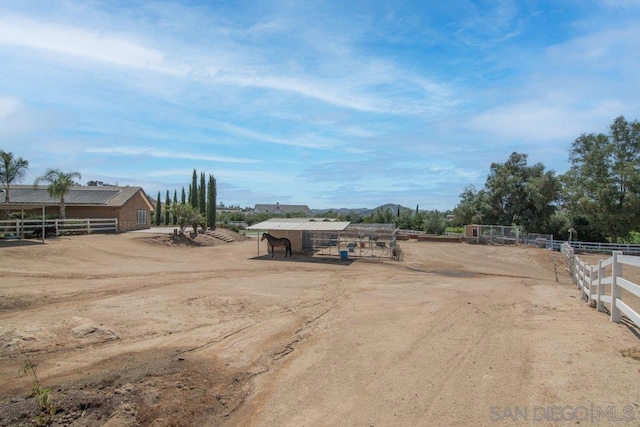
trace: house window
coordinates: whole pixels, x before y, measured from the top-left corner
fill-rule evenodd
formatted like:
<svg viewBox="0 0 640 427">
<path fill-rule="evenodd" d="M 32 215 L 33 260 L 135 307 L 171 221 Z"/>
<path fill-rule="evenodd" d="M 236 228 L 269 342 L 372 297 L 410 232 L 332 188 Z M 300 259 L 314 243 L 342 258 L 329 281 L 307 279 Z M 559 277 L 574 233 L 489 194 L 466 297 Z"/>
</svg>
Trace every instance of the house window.
<svg viewBox="0 0 640 427">
<path fill-rule="evenodd" d="M 142 225 L 146 225 L 147 223 L 147 211 L 145 210 L 137 210 L 137 223 Z"/>
</svg>

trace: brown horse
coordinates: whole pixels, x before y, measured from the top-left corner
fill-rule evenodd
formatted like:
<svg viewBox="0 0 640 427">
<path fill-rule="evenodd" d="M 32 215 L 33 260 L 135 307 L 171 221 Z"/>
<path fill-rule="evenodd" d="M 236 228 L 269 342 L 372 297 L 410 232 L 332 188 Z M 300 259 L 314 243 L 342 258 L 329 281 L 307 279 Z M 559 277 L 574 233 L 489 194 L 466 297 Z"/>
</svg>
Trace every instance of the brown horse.
<svg viewBox="0 0 640 427">
<path fill-rule="evenodd" d="M 291 241 L 287 238 L 277 238 L 267 233 L 263 233 L 261 240 L 267 240 L 268 244 L 271 248 L 272 258 L 274 255 L 274 247 L 283 246 L 285 247 L 285 256 L 286 258 L 288 253 L 292 257 Z"/>
</svg>

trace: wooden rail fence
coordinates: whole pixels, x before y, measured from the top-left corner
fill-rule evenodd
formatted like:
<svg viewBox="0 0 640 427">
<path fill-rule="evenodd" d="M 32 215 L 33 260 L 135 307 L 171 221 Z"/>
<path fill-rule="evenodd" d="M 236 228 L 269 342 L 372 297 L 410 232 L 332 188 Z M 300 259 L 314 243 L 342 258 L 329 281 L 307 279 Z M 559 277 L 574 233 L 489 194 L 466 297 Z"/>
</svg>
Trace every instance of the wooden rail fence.
<svg viewBox="0 0 640 427">
<path fill-rule="evenodd" d="M 33 232 L 44 227 L 47 228 L 55 228 L 55 235 L 70 234 L 90 234 L 98 232 L 118 232 L 118 223 L 117 218 L 89 218 L 85 219 L 55 219 L 42 221 L 38 219 L 23 219 L 4 220 L 0 221 L 0 233 L 16 238 L 23 238 L 31 236 Z"/>
<path fill-rule="evenodd" d="M 640 314 L 630 304 L 630 294 L 640 299 L 640 286 L 623 277 L 623 266 L 640 268 L 640 256 L 625 255 L 622 251 L 613 251 L 612 256 L 604 260 L 599 260 L 597 265 L 591 265 L 576 255 L 572 247 L 566 242 L 562 246 L 562 252 L 567 256 L 567 268 L 580 292 L 581 298 L 585 299 L 600 312 L 604 312 L 606 303 L 610 308 L 610 318 L 612 322 L 620 323 L 622 314 L 640 329 Z M 627 298 L 624 302 L 623 293 Z M 623 290 L 629 293 L 624 294 Z"/>
</svg>

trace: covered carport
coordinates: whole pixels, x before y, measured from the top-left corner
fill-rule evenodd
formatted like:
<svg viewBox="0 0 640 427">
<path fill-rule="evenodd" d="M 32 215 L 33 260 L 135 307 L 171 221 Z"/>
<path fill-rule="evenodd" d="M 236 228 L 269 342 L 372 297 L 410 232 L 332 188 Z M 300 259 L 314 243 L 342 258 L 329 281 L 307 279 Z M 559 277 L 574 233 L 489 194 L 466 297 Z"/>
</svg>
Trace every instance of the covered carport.
<svg viewBox="0 0 640 427">
<path fill-rule="evenodd" d="M 46 220 L 45 215 L 47 206 L 57 206 L 57 205 L 41 203 L 20 204 L 12 203 L 0 203 L 0 213 L 4 214 L 5 213 L 20 212 L 21 214 L 20 219 L 10 220 L 0 220 L 0 232 L 4 235 L 15 235 L 16 237 L 21 239 L 25 237 L 25 220 L 24 216 L 25 212 L 41 212 L 41 222 L 34 224 L 30 227 L 30 231 L 41 227 L 41 237 L 44 242 L 46 235 Z"/>
</svg>

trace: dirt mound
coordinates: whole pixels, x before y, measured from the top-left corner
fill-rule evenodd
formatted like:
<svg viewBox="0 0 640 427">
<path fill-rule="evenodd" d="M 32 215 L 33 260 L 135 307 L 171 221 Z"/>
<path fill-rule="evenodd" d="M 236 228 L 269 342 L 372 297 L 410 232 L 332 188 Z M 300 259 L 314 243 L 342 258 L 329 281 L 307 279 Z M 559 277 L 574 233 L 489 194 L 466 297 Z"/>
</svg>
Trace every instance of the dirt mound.
<svg viewBox="0 0 640 427">
<path fill-rule="evenodd" d="M 229 230 L 220 228 L 218 229 L 195 233 L 185 230 L 185 234 L 168 234 L 150 237 L 140 238 L 144 242 L 155 246 L 194 247 L 205 247 L 216 246 L 222 244 L 238 242 L 247 240 L 247 237 L 239 233 Z"/>
<path fill-rule="evenodd" d="M 181 357 L 172 354 L 176 352 L 170 349 L 126 354 L 86 367 L 87 372 L 65 381 L 58 381 L 52 389 L 53 402 L 55 406 L 54 425 L 111 426 L 163 425 L 167 426 L 197 425 L 202 418 L 212 419 L 217 426 L 241 405 L 247 393 L 249 376 L 243 372 L 230 371 L 214 359 L 203 360 L 185 355 Z M 33 425 L 38 413 L 38 406 L 34 396 L 23 393 L 0 402 L 0 426 Z M 31 380 L 27 371 L 22 377 L 27 382 Z M 51 387 L 51 379 L 46 379 L 43 385 Z"/>
<path fill-rule="evenodd" d="M 119 339 L 119 335 L 108 326 L 98 323 L 84 323 L 72 329 L 72 335 L 74 338 L 85 339 L 101 342 L 115 340 Z"/>
</svg>

